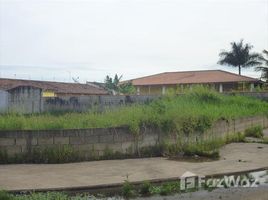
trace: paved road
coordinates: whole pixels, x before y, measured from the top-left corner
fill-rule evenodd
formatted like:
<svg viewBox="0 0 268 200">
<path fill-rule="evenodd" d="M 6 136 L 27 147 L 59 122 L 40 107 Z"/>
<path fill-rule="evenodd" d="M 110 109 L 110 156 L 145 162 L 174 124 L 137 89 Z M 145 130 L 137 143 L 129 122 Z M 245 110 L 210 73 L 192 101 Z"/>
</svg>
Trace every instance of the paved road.
<svg viewBox="0 0 268 200">
<path fill-rule="evenodd" d="M 75 163 L 63 164 L 30 164 L 8 165 L 0 165 L 0 188 L 7 190 L 47 189 L 50 188 L 60 188 L 79 187 L 118 183 L 122 183 L 128 175 L 129 181 L 139 181 L 157 179 L 162 179 L 180 177 L 184 172 L 189 171 L 199 175 L 206 175 L 218 173 L 236 172 L 244 170 L 250 170 L 264 167 L 268 167 L 268 145 L 252 143 L 238 143 L 227 145 L 221 149 L 221 160 L 210 162 L 194 163 L 170 160 L 163 158 L 135 159 L 117 160 L 99 161 Z"/>
</svg>

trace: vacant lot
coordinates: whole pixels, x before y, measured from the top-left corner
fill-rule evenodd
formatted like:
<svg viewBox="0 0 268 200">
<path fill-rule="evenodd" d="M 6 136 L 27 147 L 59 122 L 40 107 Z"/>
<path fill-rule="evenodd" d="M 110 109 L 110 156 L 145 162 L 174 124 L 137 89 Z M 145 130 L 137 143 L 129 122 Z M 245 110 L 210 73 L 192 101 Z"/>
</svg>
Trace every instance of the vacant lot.
<svg viewBox="0 0 268 200">
<path fill-rule="evenodd" d="M 164 131 L 172 131 L 176 130 L 186 132 L 190 132 L 195 130 L 202 131 L 209 128 L 213 122 L 219 119 L 229 119 L 247 116 L 266 114 L 268 113 L 268 103 L 253 98 L 238 96 L 227 96 L 221 95 L 213 91 L 207 90 L 206 88 L 198 87 L 187 93 L 185 95 L 177 96 L 171 94 L 158 100 L 146 105 L 136 105 L 128 107 L 124 107 L 111 111 L 107 111 L 104 113 L 89 112 L 85 113 L 45 114 L 35 115 L 28 115 L 6 114 L 0 116 L 0 130 L 22 130 L 61 129 L 97 128 L 113 127 L 118 126 L 129 126 L 132 130 L 135 133 L 139 132 L 139 128 L 143 125 L 152 125 L 161 127 Z"/>
</svg>

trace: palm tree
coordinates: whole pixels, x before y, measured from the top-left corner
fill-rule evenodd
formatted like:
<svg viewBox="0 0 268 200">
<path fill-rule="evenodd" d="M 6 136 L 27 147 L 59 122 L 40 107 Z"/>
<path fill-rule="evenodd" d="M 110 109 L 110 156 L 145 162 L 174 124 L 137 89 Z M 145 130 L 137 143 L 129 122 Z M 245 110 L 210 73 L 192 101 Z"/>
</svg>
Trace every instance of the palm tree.
<svg viewBox="0 0 268 200">
<path fill-rule="evenodd" d="M 232 42 L 231 45 L 231 51 L 227 51 L 223 50 L 219 55 L 220 56 L 220 60 L 217 62 L 222 65 L 227 65 L 235 67 L 238 67 L 239 71 L 239 75 L 241 75 L 241 68 L 244 68 L 256 66 L 260 65 L 261 64 L 260 60 L 259 62 L 260 54 L 256 53 L 250 53 L 250 51 L 253 47 L 253 46 L 247 43 L 244 46 L 243 41 L 244 40 L 240 40 L 240 42 Z"/>
<path fill-rule="evenodd" d="M 258 58 L 261 59 L 259 60 L 263 62 L 263 66 L 259 66 L 255 68 L 256 71 L 260 71 L 262 72 L 261 77 L 263 79 L 267 82 L 268 82 L 268 52 L 267 50 L 263 50 L 263 55 L 264 53 L 267 58 L 262 57 Z"/>
</svg>

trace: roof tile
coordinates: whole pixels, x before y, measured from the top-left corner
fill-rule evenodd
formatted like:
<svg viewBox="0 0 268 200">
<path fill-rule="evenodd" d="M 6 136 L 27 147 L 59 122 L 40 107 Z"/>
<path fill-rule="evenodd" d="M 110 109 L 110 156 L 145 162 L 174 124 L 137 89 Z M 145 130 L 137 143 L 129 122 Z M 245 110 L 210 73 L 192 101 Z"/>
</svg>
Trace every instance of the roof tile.
<svg viewBox="0 0 268 200">
<path fill-rule="evenodd" d="M 4 90 L 8 90 L 19 86 L 30 86 L 40 88 L 44 90 L 51 90 L 55 92 L 55 93 L 68 94 L 75 94 L 94 95 L 100 95 L 107 94 L 109 93 L 105 90 L 101 88 L 86 84 L 74 83 L 55 82 L 45 81 L 38 81 L 26 80 L 12 79 L 8 79 L 0 78 L 0 89 Z"/>
<path fill-rule="evenodd" d="M 196 71 L 174 72 L 167 72 L 153 75 L 139 78 L 130 80 L 131 81 L 133 85 L 161 85 L 182 84 L 191 84 L 212 83 L 237 82 L 257 82 L 260 80 L 249 77 L 239 75 L 229 72 L 228 72 L 221 70 L 204 70 L 202 71 Z"/>
</svg>

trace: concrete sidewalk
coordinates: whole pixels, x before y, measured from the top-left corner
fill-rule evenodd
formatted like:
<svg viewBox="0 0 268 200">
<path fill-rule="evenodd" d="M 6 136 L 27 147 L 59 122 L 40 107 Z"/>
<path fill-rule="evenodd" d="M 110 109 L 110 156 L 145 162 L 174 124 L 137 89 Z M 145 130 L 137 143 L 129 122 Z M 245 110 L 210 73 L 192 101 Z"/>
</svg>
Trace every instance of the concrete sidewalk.
<svg viewBox="0 0 268 200">
<path fill-rule="evenodd" d="M 46 189 L 55 189 L 93 186 L 111 184 L 122 183 L 128 176 L 129 181 L 139 181 L 157 179 L 163 179 L 179 177 L 187 170 L 199 175 L 208 175 L 222 173 L 236 172 L 268 167 L 268 145 L 264 144 L 248 143 L 236 143 L 225 146 L 221 150 L 221 160 L 210 162 L 195 163 L 169 160 L 165 158 L 128 159 L 126 160 L 115 160 L 99 161 L 64 164 L 29 164 L 7 165 L 0 165 L 0 188 L 7 190 L 23 190 Z"/>
</svg>

